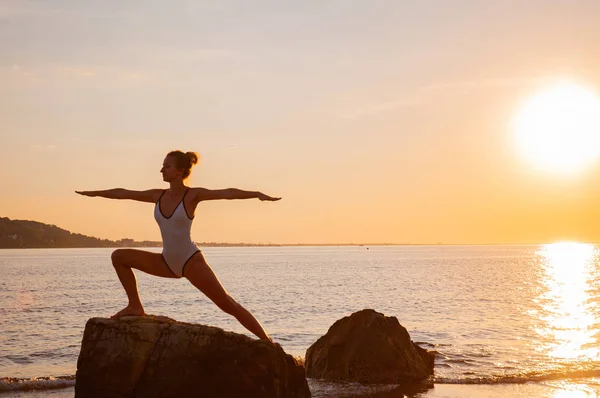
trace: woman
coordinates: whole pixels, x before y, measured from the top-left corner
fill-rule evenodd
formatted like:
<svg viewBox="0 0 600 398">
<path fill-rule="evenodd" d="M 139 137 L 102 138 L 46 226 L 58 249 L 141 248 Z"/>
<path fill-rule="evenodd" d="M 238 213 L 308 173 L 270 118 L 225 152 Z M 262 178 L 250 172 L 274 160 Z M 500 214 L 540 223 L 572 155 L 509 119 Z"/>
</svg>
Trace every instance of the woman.
<svg viewBox="0 0 600 398">
<path fill-rule="evenodd" d="M 200 201 L 226 199 L 244 199 L 257 198 L 263 201 L 276 201 L 282 199 L 271 197 L 260 192 L 251 192 L 232 188 L 228 189 L 214 190 L 187 187 L 183 181 L 190 175 L 192 166 L 198 162 L 198 155 L 193 152 L 172 151 L 165 157 L 161 171 L 164 181 L 170 184 L 169 190 L 155 189 L 143 191 L 133 191 L 120 188 L 100 191 L 75 191 L 81 195 L 114 199 L 129 199 L 138 201 L 155 203 L 154 216 L 160 228 L 163 242 L 163 254 L 133 249 L 118 249 L 113 252 L 111 257 L 113 265 L 128 297 L 129 303 L 125 308 L 115 314 L 113 318 L 125 316 L 141 316 L 145 314 L 139 295 L 135 276 L 132 270 L 134 268 L 155 276 L 171 278 L 186 278 L 218 306 L 223 311 L 234 316 L 247 329 L 261 339 L 271 341 L 271 339 L 251 313 L 233 299 L 223 287 L 201 252 L 191 239 L 191 227 L 197 205 Z"/>
</svg>

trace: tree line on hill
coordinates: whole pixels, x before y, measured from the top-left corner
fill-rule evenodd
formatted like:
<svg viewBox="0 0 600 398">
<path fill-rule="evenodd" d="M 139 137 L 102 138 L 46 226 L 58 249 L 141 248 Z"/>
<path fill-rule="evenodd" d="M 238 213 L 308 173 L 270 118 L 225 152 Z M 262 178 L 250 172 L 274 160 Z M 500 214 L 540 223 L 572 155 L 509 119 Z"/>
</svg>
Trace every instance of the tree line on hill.
<svg viewBox="0 0 600 398">
<path fill-rule="evenodd" d="M 161 246 L 161 242 L 146 241 L 138 242 L 131 239 L 123 239 L 116 241 L 105 239 L 101 239 L 71 232 L 56 226 L 28 220 L 14 220 L 4 217 L 0 217 L 0 248 L 77 248 L 100 247 L 148 246 Z"/>
</svg>

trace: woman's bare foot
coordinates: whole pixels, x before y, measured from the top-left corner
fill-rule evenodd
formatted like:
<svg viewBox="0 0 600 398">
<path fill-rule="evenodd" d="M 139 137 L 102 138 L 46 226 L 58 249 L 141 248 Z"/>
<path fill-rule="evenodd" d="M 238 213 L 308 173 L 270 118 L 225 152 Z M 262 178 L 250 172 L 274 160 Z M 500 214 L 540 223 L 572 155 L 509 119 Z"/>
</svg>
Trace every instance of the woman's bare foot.
<svg viewBox="0 0 600 398">
<path fill-rule="evenodd" d="M 261 340 L 266 341 L 266 342 L 272 344 L 270 345 L 275 345 L 275 343 L 271 337 L 267 335 L 265 337 L 261 338 Z"/>
<path fill-rule="evenodd" d="M 126 316 L 144 316 L 145 314 L 144 309 L 141 307 L 133 307 L 128 305 L 128 306 L 123 309 L 115 314 L 115 315 L 111 316 L 111 318 L 118 318 Z"/>
</svg>

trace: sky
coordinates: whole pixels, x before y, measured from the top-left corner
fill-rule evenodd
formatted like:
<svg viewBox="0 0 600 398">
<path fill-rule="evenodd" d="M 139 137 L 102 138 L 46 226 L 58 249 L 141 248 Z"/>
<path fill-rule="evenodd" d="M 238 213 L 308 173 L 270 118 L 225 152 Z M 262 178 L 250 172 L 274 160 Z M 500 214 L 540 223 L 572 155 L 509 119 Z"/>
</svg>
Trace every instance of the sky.
<svg viewBox="0 0 600 398">
<path fill-rule="evenodd" d="M 537 169 L 516 151 L 513 120 L 526 99 L 561 79 L 570 79 L 596 93 L 600 92 L 600 2 L 593 0 L 543 0 L 303 1 L 84 1 L 62 0 L 38 1 L 0 0 L 0 217 L 41 221 L 83 234 L 110 239 L 160 240 L 152 204 L 78 196 L 74 190 L 167 188 L 159 173 L 165 153 L 175 149 L 199 152 L 201 159 L 188 181 L 190 185 L 214 189 L 234 187 L 283 197 L 278 203 L 249 200 L 202 202 L 197 209 L 192 234 L 194 241 L 265 243 L 361 243 L 466 244 L 543 243 L 564 240 L 600 242 L 600 165 L 597 161 L 582 171 L 566 176 Z"/>
</svg>

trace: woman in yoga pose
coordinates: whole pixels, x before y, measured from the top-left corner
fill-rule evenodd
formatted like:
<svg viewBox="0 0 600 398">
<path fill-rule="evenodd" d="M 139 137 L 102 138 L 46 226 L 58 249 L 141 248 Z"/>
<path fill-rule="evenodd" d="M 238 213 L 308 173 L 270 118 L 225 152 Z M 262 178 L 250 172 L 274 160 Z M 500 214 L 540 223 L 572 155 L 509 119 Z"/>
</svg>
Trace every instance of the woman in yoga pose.
<svg viewBox="0 0 600 398">
<path fill-rule="evenodd" d="M 223 287 L 201 252 L 191 238 L 191 228 L 196 208 L 199 202 L 208 200 L 229 199 L 247 199 L 256 198 L 262 201 L 276 201 L 280 199 L 268 196 L 260 192 L 245 191 L 234 188 L 215 190 L 196 187 L 192 188 L 185 185 L 184 181 L 190 175 L 192 166 L 198 162 L 198 155 L 193 152 L 171 151 L 165 157 L 161 171 L 164 181 L 170 184 L 169 189 L 152 189 L 144 191 L 133 191 L 120 188 L 97 191 L 75 191 L 81 195 L 114 199 L 129 199 L 138 201 L 155 203 L 154 215 L 161 232 L 163 244 L 162 254 L 136 249 L 117 249 L 111 254 L 112 263 L 130 301 L 127 306 L 112 317 L 145 315 L 138 291 L 136 279 L 132 269 L 137 269 L 152 275 L 170 278 L 186 278 L 222 310 L 233 316 L 247 329 L 261 339 L 272 341 L 253 315 L 231 297 Z"/>
</svg>

